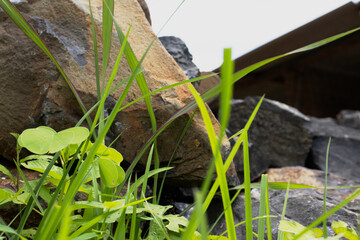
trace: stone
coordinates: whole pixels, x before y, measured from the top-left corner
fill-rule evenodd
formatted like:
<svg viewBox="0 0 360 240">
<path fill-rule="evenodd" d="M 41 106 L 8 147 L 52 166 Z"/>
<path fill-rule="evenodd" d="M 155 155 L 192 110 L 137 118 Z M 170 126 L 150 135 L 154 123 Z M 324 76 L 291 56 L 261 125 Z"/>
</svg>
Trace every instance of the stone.
<svg viewBox="0 0 360 240">
<path fill-rule="evenodd" d="M 312 137 L 310 129 L 310 119 L 295 109 L 279 102 L 267 99 L 264 100 L 249 130 L 248 136 L 249 138 L 249 153 L 251 173 L 252 179 L 256 179 L 271 166 L 273 167 L 296 166 L 304 166 L 311 147 Z M 232 106 L 231 114 L 228 128 L 229 132 L 229 136 L 233 135 L 244 127 L 256 105 L 261 97 L 248 97 L 243 100 L 233 100 L 231 104 Z M 241 179 L 243 172 L 243 164 L 242 149 L 239 149 L 235 162 L 236 169 Z"/>
<path fill-rule="evenodd" d="M 21 133 L 24 129 L 41 125 L 47 125 L 58 131 L 75 125 L 83 114 L 69 88 L 52 62 L 9 18 L 4 18 L 0 23 L 0 97 L 2 101 L 0 105 L 0 155 L 10 161 L 15 155 L 16 142 L 9 132 Z M 29 1 L 25 17 L 33 26 L 59 63 L 73 84 L 87 109 L 94 105 L 97 101 L 93 47 L 93 40 L 87 0 L 64 0 L 58 1 L 45 0 L 41 1 Z M 201 184 L 212 157 L 209 141 L 201 116 L 197 114 L 174 157 L 173 164 L 174 168 L 167 177 L 176 184 Z M 119 112 L 109 137 L 109 142 L 120 136 L 113 146 L 122 153 L 126 162 L 130 164 L 153 133 L 145 103 L 141 101 Z M 123 31 L 127 31 L 128 27 L 132 25 L 128 40 L 138 60 L 142 57 L 151 41 L 156 37 L 136 0 L 123 0 L 115 3 L 115 18 Z M 156 39 L 142 64 L 144 68 L 144 75 L 150 91 L 185 80 L 187 77 L 163 47 L 160 41 Z M 188 87 L 184 85 L 151 96 L 158 128 L 175 113 L 193 99 Z M 166 166 L 181 133 L 191 114 L 187 113 L 179 118 L 158 137 L 158 149 L 161 166 Z M 92 1 L 93 13 L 97 28 L 98 50 L 102 52 L 101 29 L 102 0 Z M 111 52 L 108 65 L 107 78 L 115 62 L 120 45 L 116 33 L 111 40 Z M 114 84 L 118 83 L 131 75 L 131 69 L 123 57 Z M 126 104 L 142 96 L 141 92 L 135 81 L 125 100 Z M 120 86 L 109 99 L 106 111 L 109 112 L 124 90 L 124 86 Z M 229 172 L 229 183 L 237 183 L 238 179 L 232 165 Z M 225 139 L 222 147 L 224 157 L 229 150 L 229 142 Z M 211 113 L 211 118 L 218 133 L 220 125 Z M 140 162 L 140 166 L 144 166 L 145 156 Z"/>
<path fill-rule="evenodd" d="M 350 110 L 342 110 L 337 116 L 337 121 L 339 125 L 357 129 L 358 130 L 360 130 L 360 111 Z"/>
<path fill-rule="evenodd" d="M 310 159 L 310 161 L 322 170 L 325 170 L 326 164 L 326 155 L 329 139 L 331 136 L 331 142 L 329 152 L 328 171 L 344 177 L 356 180 L 360 180 L 360 177 L 358 173 L 358 167 L 360 163 L 360 131 L 358 130 L 338 125 L 335 120 L 330 118 L 320 119 L 312 117 L 311 119 L 314 138 Z"/>
<path fill-rule="evenodd" d="M 313 189 L 291 189 L 288 196 L 285 220 L 291 221 L 296 221 L 305 226 L 310 224 L 323 214 L 322 210 L 323 202 L 323 192 Z M 287 167 L 279 169 L 270 169 L 267 173 L 269 182 L 275 181 L 286 182 L 290 179 L 292 183 L 305 184 L 313 184 L 318 187 L 322 187 L 325 174 L 323 171 L 306 169 L 302 167 Z M 360 199 L 357 198 L 341 209 L 329 217 L 327 220 L 328 231 L 331 232 L 331 222 L 340 220 L 345 222 L 356 229 L 358 225 L 358 215 Z M 277 238 L 279 222 L 282 214 L 285 197 L 285 190 L 269 190 L 270 214 L 277 217 L 271 219 L 271 230 L 273 239 Z M 353 189 L 336 189 L 328 190 L 327 205 L 327 210 L 331 209 L 347 197 L 350 193 L 356 191 Z M 244 208 L 245 204 L 244 195 L 242 192 L 236 199 L 232 206 L 234 216 L 235 224 L 245 220 L 245 212 Z M 328 174 L 328 186 L 343 186 L 358 185 L 360 182 L 351 181 L 333 174 Z M 208 212 L 208 218 L 210 225 L 215 222 L 222 210 L 222 202 L 218 197 L 210 206 L 211 211 Z M 252 216 L 255 217 L 259 216 L 260 189 L 253 189 L 251 193 L 252 197 Z M 218 235 L 226 230 L 226 225 L 224 217 L 222 217 L 212 232 L 212 234 Z M 245 225 L 241 225 L 236 230 L 238 239 L 245 239 L 246 233 Z M 256 219 L 253 223 L 253 230 L 257 233 L 258 222 Z"/>
<path fill-rule="evenodd" d="M 151 17 L 149 9 L 147 4 L 145 0 L 138 0 L 138 2 L 140 5 L 144 13 L 146 18 L 151 26 L 152 23 L 151 20 Z"/>
<path fill-rule="evenodd" d="M 192 79 L 200 76 L 200 72 L 198 67 L 192 62 L 193 58 L 187 46 L 186 45 L 180 38 L 172 36 L 162 36 L 164 37 L 159 37 L 159 38 L 161 42 L 169 53 L 174 59 L 180 67 L 185 73 L 188 79 Z M 199 83 L 197 82 L 193 82 L 194 86 L 198 87 Z"/>
</svg>

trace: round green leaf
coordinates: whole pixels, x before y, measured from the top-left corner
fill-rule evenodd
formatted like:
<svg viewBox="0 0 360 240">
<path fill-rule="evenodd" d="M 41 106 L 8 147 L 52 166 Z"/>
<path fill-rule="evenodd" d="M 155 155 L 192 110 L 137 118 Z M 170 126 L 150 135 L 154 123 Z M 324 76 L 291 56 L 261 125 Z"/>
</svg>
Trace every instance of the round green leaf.
<svg viewBox="0 0 360 240">
<path fill-rule="evenodd" d="M 69 145 L 74 137 L 74 133 L 72 131 L 68 131 L 64 130 L 55 134 L 52 142 L 49 148 L 49 153 L 54 153 L 59 151 L 63 149 Z"/>
<path fill-rule="evenodd" d="M 125 173 L 123 169 L 117 164 L 113 161 L 109 159 L 104 158 L 100 158 L 99 161 L 99 165 L 101 177 L 101 180 L 106 187 L 110 188 L 117 187 L 123 181 L 125 177 Z"/>
<path fill-rule="evenodd" d="M 30 151 L 36 154 L 44 154 L 48 152 L 54 137 L 56 133 L 54 129 L 47 127 L 41 126 L 36 128 L 28 129 L 22 132 L 18 139 L 18 142 L 20 146 L 24 147 Z"/>
<path fill-rule="evenodd" d="M 73 137 L 68 144 L 79 144 L 86 140 L 89 135 L 89 131 L 87 128 L 83 127 L 75 127 L 71 128 L 64 130 L 58 133 L 69 134 L 69 133 L 73 134 Z"/>
<path fill-rule="evenodd" d="M 108 151 L 108 155 L 106 155 L 106 158 L 108 158 L 112 160 L 117 163 L 119 163 L 123 161 L 123 157 L 122 154 L 115 149 L 113 148 L 109 148 Z"/>
<path fill-rule="evenodd" d="M 106 145 L 102 144 L 101 144 L 98 149 L 96 153 L 97 156 L 107 156 L 108 154 L 108 147 Z"/>
</svg>

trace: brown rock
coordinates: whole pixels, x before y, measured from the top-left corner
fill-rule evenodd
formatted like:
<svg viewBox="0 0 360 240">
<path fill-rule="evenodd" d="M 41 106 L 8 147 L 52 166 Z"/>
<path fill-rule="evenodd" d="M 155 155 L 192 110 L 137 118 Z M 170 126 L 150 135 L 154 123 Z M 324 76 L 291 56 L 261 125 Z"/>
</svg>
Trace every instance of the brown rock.
<svg viewBox="0 0 360 240">
<path fill-rule="evenodd" d="M 147 20 L 148 20 L 148 21 L 151 26 L 151 18 L 149 9 L 147 4 L 145 0 L 138 0 L 138 2 L 140 5 L 145 15 Z"/>
<path fill-rule="evenodd" d="M 82 114 L 69 88 L 54 65 L 29 38 L 19 30 L 9 18 L 4 18 L 0 25 L 0 100 L 0 154 L 9 160 L 14 156 L 15 140 L 9 135 L 10 131 L 19 133 L 27 128 L 42 125 L 47 125 L 59 130 L 72 126 L 79 120 Z M 64 0 L 58 1 L 45 0 L 29 2 L 26 16 L 44 41 L 78 91 L 86 107 L 90 108 L 96 101 L 96 90 L 92 35 L 87 0 Z M 173 179 L 189 182 L 199 182 L 203 178 L 212 156 L 206 132 L 199 113 L 194 120 L 174 158 L 175 169 L 168 176 Z M 127 162 L 132 162 L 143 145 L 152 134 L 151 126 L 145 102 L 141 101 L 119 113 L 114 125 L 113 137 L 122 134 L 114 146 L 122 153 Z M 137 58 L 140 59 L 155 36 L 136 0 L 125 0 L 115 3 L 115 18 L 124 32 L 132 25 L 128 40 Z M 150 91 L 187 79 L 184 74 L 157 39 L 150 50 L 142 65 L 145 69 L 144 74 Z M 187 86 L 180 86 L 152 96 L 152 102 L 157 121 L 158 127 L 193 98 Z M 166 166 L 184 126 L 189 118 L 189 114 L 185 114 L 174 122 L 158 139 L 158 145 L 161 164 Z M 102 0 L 92 1 L 93 12 L 97 27 L 98 50 L 101 54 L 101 28 Z M 118 83 L 130 75 L 131 71 L 124 57 L 123 58 L 114 84 Z M 110 70 L 114 64 L 120 45 L 115 33 L 112 39 L 112 49 L 108 65 Z M 125 104 L 142 96 L 135 81 L 126 99 Z M 124 86 L 118 89 L 112 96 L 115 101 L 121 96 Z M 224 155 L 229 150 L 229 144 L 227 140 L 223 142 Z M 229 183 L 237 183 L 236 174 L 230 174 Z M 219 125 L 216 119 L 212 116 L 213 123 L 218 132 Z M 115 103 L 110 101 L 109 107 Z"/>
</svg>

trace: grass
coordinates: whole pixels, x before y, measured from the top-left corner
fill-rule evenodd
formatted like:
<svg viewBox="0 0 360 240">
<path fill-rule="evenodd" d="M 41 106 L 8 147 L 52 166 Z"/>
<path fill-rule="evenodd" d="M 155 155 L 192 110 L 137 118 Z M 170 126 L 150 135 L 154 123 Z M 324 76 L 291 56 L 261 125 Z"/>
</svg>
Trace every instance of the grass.
<svg viewBox="0 0 360 240">
<path fill-rule="evenodd" d="M 85 115 L 78 121 L 77 128 L 85 119 L 90 127 L 88 134 L 81 142 L 71 143 L 74 137 L 63 137 L 58 141 L 63 145 L 53 154 L 34 152 L 34 159 L 19 159 L 21 149 L 30 147 L 22 140 L 26 134 L 14 135 L 18 140 L 16 164 L 24 185 L 15 193 L 0 189 L 0 205 L 15 203 L 21 207 L 18 217 L 20 222 L 17 226 L 0 221 L 0 238 L 19 239 L 151 239 L 237 239 L 236 227 L 246 224 L 246 239 L 251 240 L 255 236 L 259 239 L 265 239 L 265 227 L 268 239 L 272 239 L 270 214 L 269 189 L 292 189 L 309 187 L 287 183 L 267 183 L 267 176 L 263 175 L 260 185 L 250 183 L 250 162 L 248 148 L 248 132 L 264 97 L 258 103 L 244 128 L 238 130 L 236 143 L 227 158 L 223 159 L 220 148 L 223 141 L 231 109 L 232 89 L 234 83 L 252 71 L 268 63 L 291 54 L 310 50 L 328 43 L 358 30 L 349 31 L 285 54 L 264 60 L 235 73 L 231 56 L 231 49 L 224 49 L 224 62 L 221 69 L 221 83 L 200 96 L 190 83 L 207 77 L 184 81 L 150 92 L 144 77 L 141 65 L 156 38 L 151 42 L 142 58 L 138 60 L 127 40 L 131 27 L 124 33 L 113 17 L 114 9 L 114 0 L 104 0 L 103 13 L 102 40 L 103 44 L 102 67 L 100 69 L 95 25 L 89 0 L 94 44 L 95 72 L 98 102 L 89 110 L 85 108 L 76 90 L 56 60 L 33 29 L 8 0 L 0 0 L 0 5 L 19 27 L 26 34 L 41 48 L 54 63 L 72 91 Z M 194 191 L 195 200 L 193 213 L 189 221 L 180 215 L 165 214 L 169 207 L 159 205 L 162 189 L 167 178 L 163 178 L 158 192 L 158 175 L 171 169 L 171 156 L 168 167 L 160 168 L 156 139 L 175 119 L 187 113 L 192 116 L 183 131 L 173 152 L 175 153 L 189 126 L 197 108 L 199 109 L 207 131 L 213 157 L 205 179 L 200 189 Z M 151 124 L 153 133 L 125 173 L 120 164 L 122 155 L 110 146 L 104 146 L 104 139 L 117 114 L 124 109 L 141 100 L 145 101 Z M 183 84 L 187 86 L 195 98 L 171 117 L 161 126 L 157 126 L 155 113 L 151 102 L 151 95 Z M 206 212 L 219 189 L 223 204 L 223 212 L 217 221 L 224 215 L 226 222 L 226 232 L 219 236 L 212 236 L 207 221 Z M 236 188 L 236 194 L 231 198 L 226 177 L 227 171 L 241 145 L 243 146 L 244 166 L 244 184 Z M 300 228 L 297 234 L 291 235 L 292 239 L 301 239 L 314 227 L 323 222 L 332 214 L 356 197 L 360 193 L 358 189 L 351 196 L 329 211 L 324 208 L 324 214 L 308 227 Z M 216 134 L 205 102 L 220 93 L 220 133 Z M 245 222 L 235 223 L 231 205 L 243 188 L 245 192 Z M 126 85 L 110 115 L 105 118 L 104 109 L 105 98 L 122 85 Z M 108 65 L 108 59 L 111 52 L 111 39 L 114 23 L 121 46 L 114 66 Z M 119 63 L 124 55 L 133 73 L 115 87 L 113 83 L 119 69 Z M 38 211 L 42 217 L 38 228 L 26 230 L 32 231 L 32 236 L 26 233 L 25 225 L 32 211 Z M 28 181 L 23 174 L 20 166 L 28 167 L 37 163 L 35 170 L 42 172 L 41 178 L 34 181 Z M 252 211 L 251 190 L 255 187 L 259 187 L 261 192 L 260 209 L 257 218 Z M 143 96 L 124 106 L 124 101 L 129 90 L 135 82 L 139 87 Z M 144 175 L 138 176 L 134 169 L 147 150 L 149 151 Z M 152 197 L 145 197 L 145 191 L 150 179 L 154 182 Z M 87 201 L 78 201 L 75 197 L 78 192 L 85 192 L 88 197 Z M 279 233 L 278 239 L 289 239 L 289 234 L 284 227 Z M 258 220 L 258 233 L 254 233 L 253 220 Z M 51 132 L 52 139 L 65 134 Z M 0 171 L 6 174 L 11 175 L 1 164 Z M 46 183 L 52 182 L 57 188 L 50 189 Z M 287 193 L 282 218 L 284 220 L 287 202 Z M 106 81 L 105 77 L 112 67 L 110 78 Z M 126 186 L 126 192 L 121 198 L 119 194 Z M 40 199 L 46 200 L 47 206 L 41 205 Z M 324 201 L 325 207 L 327 183 L 325 184 Z M 59 161 L 63 163 L 61 168 L 54 164 Z M 95 112 L 95 118 L 90 118 L 90 112 Z M 68 174 L 75 166 L 75 174 Z M 218 178 L 212 181 L 215 172 Z M 16 185 L 20 179 L 13 179 Z M 146 223 L 149 227 L 142 227 Z"/>
</svg>

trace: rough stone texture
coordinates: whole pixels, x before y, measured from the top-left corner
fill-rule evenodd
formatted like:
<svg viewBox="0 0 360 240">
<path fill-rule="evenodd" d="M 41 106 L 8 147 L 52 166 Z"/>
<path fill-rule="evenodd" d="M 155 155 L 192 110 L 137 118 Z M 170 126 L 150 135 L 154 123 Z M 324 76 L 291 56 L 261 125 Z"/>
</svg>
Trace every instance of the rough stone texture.
<svg viewBox="0 0 360 240">
<path fill-rule="evenodd" d="M 350 110 L 342 110 L 337 116 L 337 120 L 339 124 L 340 125 L 348 127 L 358 129 L 356 130 L 360 130 L 360 111 Z"/>
<path fill-rule="evenodd" d="M 200 76 L 200 72 L 198 67 L 192 62 L 193 58 L 186 45 L 181 39 L 173 36 L 165 36 L 163 37 L 159 37 L 160 40 L 166 49 L 175 60 L 183 71 L 184 71 L 189 80 Z M 197 87 L 200 84 L 197 82 L 192 83 Z"/>
<path fill-rule="evenodd" d="M 151 17 L 149 9 L 147 4 L 145 0 L 138 0 L 138 2 L 140 5 L 150 25 L 152 24 L 151 19 Z"/>
<path fill-rule="evenodd" d="M 59 130 L 72 126 L 79 120 L 82 114 L 69 88 L 54 65 L 28 37 L 20 31 L 10 19 L 5 16 L 0 21 L 0 92 L 0 155 L 11 160 L 15 153 L 15 140 L 8 133 L 13 132 L 21 133 L 24 129 L 41 125 L 47 125 Z M 91 25 L 87 0 L 58 0 L 30 1 L 26 7 L 25 17 L 29 20 L 46 44 L 78 91 L 85 105 L 89 109 L 96 101 L 95 71 Z M 203 178 L 212 156 L 206 131 L 199 113 L 194 119 L 181 145 L 174 157 L 174 170 L 167 176 L 178 184 L 199 183 Z M 124 156 L 126 162 L 132 162 L 145 142 L 152 134 L 151 127 L 145 103 L 141 101 L 119 113 L 113 128 L 112 137 L 122 134 L 114 145 Z M 155 36 L 140 7 L 136 0 L 115 1 L 115 18 L 120 26 L 125 32 L 132 23 L 132 27 L 128 40 L 137 58 L 140 59 Z M 185 75 L 162 45 L 160 41 L 156 39 L 142 65 L 145 69 L 144 75 L 151 91 L 186 79 Z M 152 102 L 158 125 L 159 126 L 193 98 L 187 86 L 180 86 L 152 96 Z M 158 145 L 161 164 L 166 166 L 183 128 L 190 115 L 186 114 L 174 122 L 158 139 Z M 98 50 L 102 49 L 101 26 L 102 0 L 92 1 L 93 12 L 97 28 Z M 131 70 L 123 57 L 115 84 L 130 76 Z M 108 66 L 113 66 L 120 46 L 116 33 L 112 39 L 112 49 Z M 125 104 L 142 96 L 135 81 L 126 99 Z M 111 106 L 121 95 L 124 85 L 113 93 Z M 233 166 L 229 173 L 229 182 L 238 182 Z M 229 148 L 229 144 L 227 140 L 223 141 L 224 156 Z M 213 123 L 218 132 L 219 125 L 216 119 L 212 116 Z"/>
<path fill-rule="evenodd" d="M 323 170 L 325 169 L 326 159 L 326 152 L 330 136 L 331 138 L 331 142 L 329 154 L 328 171 L 350 179 L 360 180 L 360 176 L 358 172 L 360 161 L 360 131 L 342 126 L 337 125 L 335 120 L 330 118 L 321 119 L 311 118 L 314 138 L 313 141 L 311 159 L 313 163 Z"/>
<path fill-rule="evenodd" d="M 295 109 L 284 104 L 274 101 L 265 98 L 262 104 L 249 131 L 249 151 L 252 179 L 254 179 L 271 166 L 275 167 L 292 166 L 298 165 L 303 166 L 310 150 L 312 137 L 309 129 L 310 125 L 309 118 L 305 116 Z M 243 100 L 233 100 L 231 115 L 228 128 L 230 136 L 236 133 L 244 127 L 256 105 L 260 99 L 259 97 L 248 97 Z M 240 148 L 235 164 L 240 177 L 243 176 L 242 151 Z"/>
<path fill-rule="evenodd" d="M 316 190 L 292 189 L 289 193 L 285 217 L 285 220 L 293 220 L 298 222 L 305 226 L 310 224 L 315 220 L 322 215 L 323 196 L 322 193 Z M 269 181 L 283 181 L 287 182 L 290 177 L 292 183 L 307 184 L 313 183 L 317 186 L 324 186 L 321 179 L 325 176 L 324 172 L 316 170 L 311 170 L 299 167 L 290 167 L 281 169 L 272 169 L 268 171 L 268 175 Z M 270 215 L 278 216 L 275 218 L 271 218 L 271 222 L 273 239 L 277 239 L 278 227 L 282 212 L 285 196 L 285 190 L 269 190 L 270 208 Z M 346 222 L 356 229 L 358 225 L 358 213 L 360 200 L 356 199 L 330 217 L 327 222 L 328 230 L 331 234 L 331 222 L 340 220 Z M 235 224 L 245 220 L 245 212 L 244 208 L 245 204 L 244 196 L 242 193 L 233 203 L 233 209 Z M 328 190 L 327 205 L 327 211 L 343 200 L 347 195 L 343 190 Z M 215 221 L 221 212 L 222 204 L 220 199 L 215 199 L 210 207 L 211 211 L 208 212 L 209 222 L 211 223 Z M 358 184 L 358 182 L 350 181 L 335 175 L 331 174 L 328 176 L 329 186 L 350 185 Z M 259 215 L 260 189 L 252 189 L 252 216 L 255 217 Z M 226 225 L 223 217 L 212 232 L 212 234 L 220 234 L 226 230 Z M 245 225 L 236 229 L 238 239 L 245 239 L 246 234 Z M 258 221 L 253 221 L 253 228 L 256 233 Z M 348 192 L 356 190 L 344 190 Z"/>
</svg>

